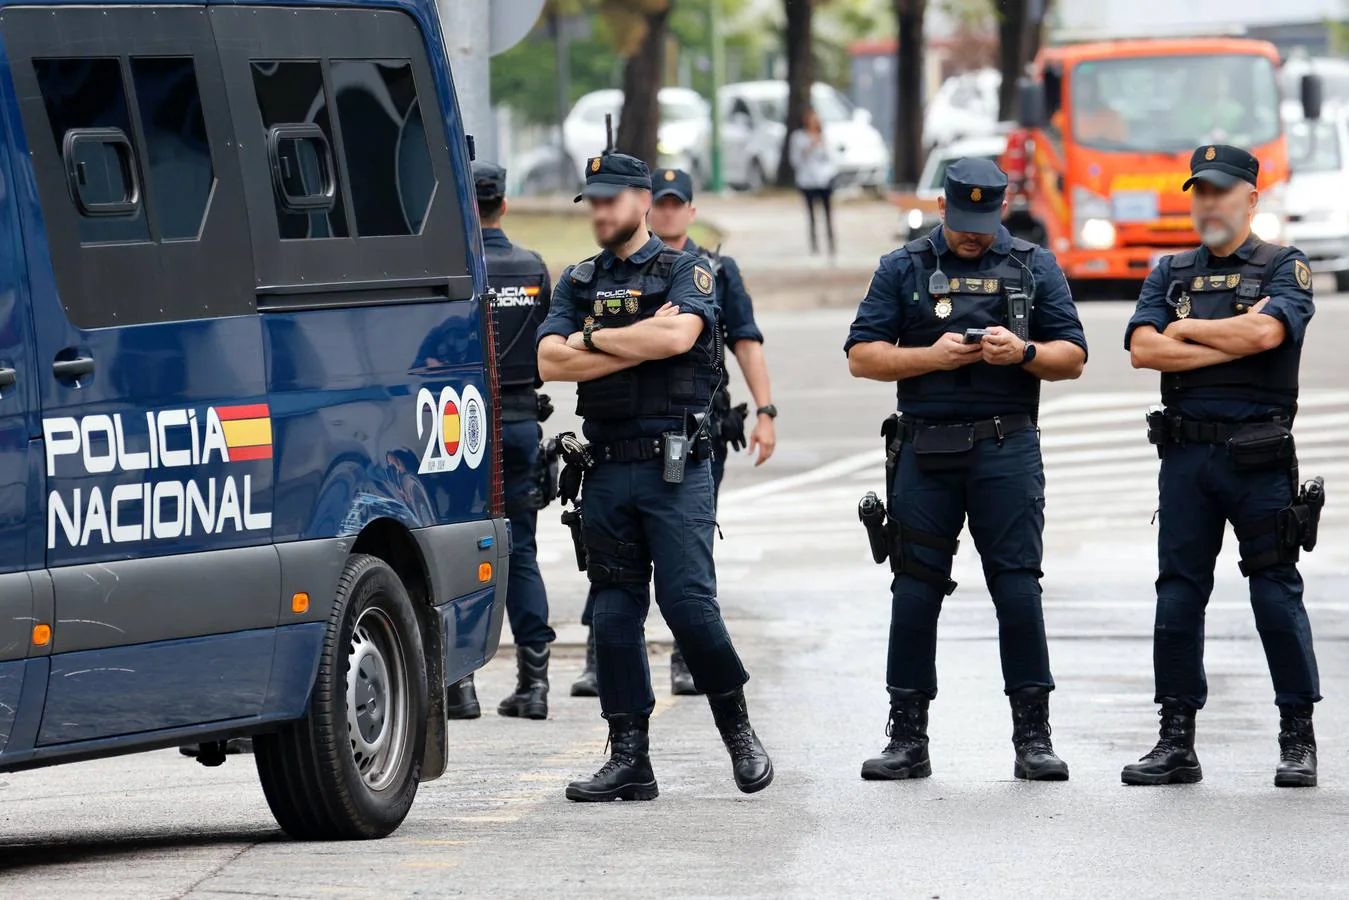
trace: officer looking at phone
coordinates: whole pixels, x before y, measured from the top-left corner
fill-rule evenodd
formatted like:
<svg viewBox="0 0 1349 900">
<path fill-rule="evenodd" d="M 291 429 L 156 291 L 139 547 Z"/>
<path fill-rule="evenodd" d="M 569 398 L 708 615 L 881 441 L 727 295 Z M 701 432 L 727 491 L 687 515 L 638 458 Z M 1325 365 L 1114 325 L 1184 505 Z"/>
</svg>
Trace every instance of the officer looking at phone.
<svg viewBox="0 0 1349 900">
<path fill-rule="evenodd" d="M 935 663 L 937 621 L 943 600 L 956 589 L 950 571 L 966 516 L 997 613 L 1004 688 L 1012 707 L 1015 777 L 1034 780 L 1066 780 L 1069 767 L 1053 753 L 1047 695 L 1053 690 L 1041 604 L 1044 486 L 1037 417 L 1041 381 L 1079 378 L 1087 356 L 1085 337 L 1064 276 L 1050 252 L 1014 237 L 1001 225 L 1007 179 L 989 160 L 964 159 L 951 164 L 939 206 L 944 224 L 881 260 L 844 345 L 854 377 L 897 383 L 899 415 L 885 421 L 887 490 L 885 502 L 870 493 L 859 508 L 878 564 L 888 558 L 894 576 L 887 684 L 890 697 L 889 743 L 880 756 L 863 763 L 864 780 L 917 779 L 931 774 L 927 729 L 929 703 L 937 694 Z"/>
</svg>

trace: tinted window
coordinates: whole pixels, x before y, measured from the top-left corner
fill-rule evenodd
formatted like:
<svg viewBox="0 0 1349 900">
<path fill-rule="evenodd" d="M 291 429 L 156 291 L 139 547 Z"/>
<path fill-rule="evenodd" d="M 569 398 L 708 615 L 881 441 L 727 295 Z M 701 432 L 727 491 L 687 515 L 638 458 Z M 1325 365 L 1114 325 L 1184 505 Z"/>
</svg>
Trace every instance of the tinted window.
<svg viewBox="0 0 1349 900">
<path fill-rule="evenodd" d="M 420 113 L 412 69 L 409 61 L 383 60 L 334 60 L 331 64 L 331 78 L 344 139 L 344 157 L 358 236 L 406 235 L 419 233 L 430 203 L 435 180 Z"/>
<path fill-rule="evenodd" d="M 54 140 L 57 158 L 64 158 L 63 144 L 68 130 L 91 128 L 116 128 L 129 138 L 133 134 L 119 62 L 117 58 L 68 58 L 64 59 L 34 59 L 33 64 Z M 132 215 L 104 216 L 78 214 L 78 235 L 82 244 L 149 241 L 149 229 L 142 203 Z M 101 201 L 123 196 L 122 175 L 117 160 L 106 147 L 90 147 L 87 155 L 81 151 L 76 162 L 82 164 L 81 173 L 90 189 L 87 195 Z M 136 165 L 133 151 L 131 164 Z"/>
<path fill-rule="evenodd" d="M 158 235 L 165 240 L 197 238 L 203 224 L 214 178 L 210 151 L 193 60 L 186 57 L 140 57 L 131 59 L 131 69 L 146 147 L 146 157 L 152 183 L 152 211 Z"/>
<path fill-rule="evenodd" d="M 318 61 L 253 61 L 251 66 L 254 86 L 265 132 L 273 126 L 289 124 L 314 124 L 322 129 L 330 146 L 334 146 L 327 96 L 324 88 L 321 65 Z M 345 237 L 348 232 L 340 185 L 332 211 L 290 212 L 283 207 L 279 198 L 274 198 L 281 239 Z"/>
</svg>

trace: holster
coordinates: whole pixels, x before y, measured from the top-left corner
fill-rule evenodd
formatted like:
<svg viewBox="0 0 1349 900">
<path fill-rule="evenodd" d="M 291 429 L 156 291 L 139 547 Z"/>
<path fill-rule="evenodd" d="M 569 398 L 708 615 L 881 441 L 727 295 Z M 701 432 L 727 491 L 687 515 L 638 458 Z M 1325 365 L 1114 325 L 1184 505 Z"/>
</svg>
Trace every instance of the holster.
<svg viewBox="0 0 1349 900">
<path fill-rule="evenodd" d="M 890 552 L 890 539 L 886 525 L 887 511 L 885 503 L 878 498 L 875 492 L 868 491 L 859 502 L 858 511 L 859 519 L 867 534 L 869 545 L 874 562 L 878 564 L 885 564 Z"/>
<path fill-rule="evenodd" d="M 560 446 L 557 438 L 552 438 L 540 444 L 538 467 L 536 475 L 538 481 L 536 510 L 541 510 L 545 508 L 558 497 L 559 490 Z"/>
<path fill-rule="evenodd" d="M 537 418 L 540 423 L 546 422 L 551 417 L 555 410 L 554 406 L 549 395 L 541 393 L 537 395 Z"/>
<path fill-rule="evenodd" d="M 1170 442 L 1171 438 L 1169 419 L 1164 410 L 1160 409 L 1153 409 L 1146 416 L 1148 442 L 1156 446 L 1159 459 L 1164 457 L 1165 445 Z"/>
<path fill-rule="evenodd" d="M 1240 541 L 1250 541 L 1272 532 L 1274 536 L 1274 547 L 1261 553 L 1242 557 L 1239 564 L 1242 574 L 1248 577 L 1274 565 L 1299 561 L 1300 551 L 1312 552 L 1317 545 L 1319 534 L 1319 523 L 1325 500 L 1324 480 L 1318 476 L 1301 485 L 1292 504 L 1272 515 L 1239 525 L 1234 529 Z"/>
<path fill-rule="evenodd" d="M 945 552 L 954 558 L 960 542 L 906 528 L 895 516 L 895 510 L 886 506 L 870 491 L 859 503 L 859 518 L 866 529 L 873 558 L 878 565 L 884 563 L 888 558 L 892 572 L 897 575 L 906 574 L 939 589 L 949 596 L 957 588 L 957 583 L 906 553 L 906 544 L 911 543 Z M 882 423 L 881 432 L 886 448 L 886 499 L 894 498 L 902 446 L 900 416 L 892 415 Z"/>
<path fill-rule="evenodd" d="M 573 507 L 574 508 L 564 510 L 561 516 L 561 522 L 570 529 L 579 572 L 586 572 L 588 568 L 588 561 L 583 532 L 583 523 L 581 509 Z"/>
<path fill-rule="evenodd" d="M 559 454 L 565 466 L 560 475 L 557 496 L 564 503 L 575 503 L 579 500 L 584 473 L 593 467 L 595 463 L 586 446 L 574 433 L 566 432 L 557 436 L 556 440 L 559 450 Z"/>
</svg>

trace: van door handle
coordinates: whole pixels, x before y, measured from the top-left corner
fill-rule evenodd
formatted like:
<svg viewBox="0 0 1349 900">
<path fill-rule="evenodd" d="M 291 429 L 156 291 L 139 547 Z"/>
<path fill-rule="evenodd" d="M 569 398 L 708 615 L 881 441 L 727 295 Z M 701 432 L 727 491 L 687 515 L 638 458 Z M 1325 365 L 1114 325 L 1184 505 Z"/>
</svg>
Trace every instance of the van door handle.
<svg viewBox="0 0 1349 900">
<path fill-rule="evenodd" d="M 58 360 L 53 363 L 53 372 L 56 378 L 63 380 L 77 380 L 93 373 L 95 368 L 94 360 L 89 357 L 78 357 L 73 359 Z"/>
<path fill-rule="evenodd" d="M 0 368 L 0 388 L 12 386 L 17 382 L 17 373 L 15 369 L 9 368 Z"/>
</svg>

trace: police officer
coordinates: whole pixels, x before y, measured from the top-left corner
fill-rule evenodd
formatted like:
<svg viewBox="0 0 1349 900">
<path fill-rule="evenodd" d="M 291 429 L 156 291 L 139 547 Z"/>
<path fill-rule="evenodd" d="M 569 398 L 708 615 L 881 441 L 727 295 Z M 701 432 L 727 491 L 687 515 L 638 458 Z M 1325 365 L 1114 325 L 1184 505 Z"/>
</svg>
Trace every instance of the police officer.
<svg viewBox="0 0 1349 900">
<path fill-rule="evenodd" d="M 540 720 L 547 718 L 549 648 L 556 635 L 548 623 L 548 599 L 536 558 L 536 517 L 545 500 L 544 462 L 541 458 L 541 417 L 552 411 L 547 399 L 536 392 L 540 384 L 533 335 L 546 316 L 552 280 L 540 255 L 512 244 L 500 225 L 507 208 L 505 168 L 480 160 L 472 165 L 489 277 L 496 299 L 493 307 L 499 375 L 506 510 L 510 522 L 512 539 L 506 598 L 508 615 L 517 650 L 517 683 L 515 691 L 498 705 L 499 715 Z M 471 675 L 451 687 L 446 701 L 449 718 L 476 718 L 480 711 Z"/>
<path fill-rule="evenodd" d="M 1203 664 L 1204 616 L 1227 521 L 1234 525 L 1257 627 L 1270 670 L 1281 720 L 1276 786 L 1316 785 L 1316 750 L 1311 711 L 1320 694 L 1309 621 L 1302 600 L 1303 584 L 1295 563 L 1311 510 L 1300 494 L 1290 427 L 1296 410 L 1301 347 L 1313 309 L 1312 279 L 1306 258 L 1297 248 L 1273 246 L 1252 235 L 1250 224 L 1258 202 L 1258 159 L 1240 148 L 1219 145 L 1198 148 L 1191 157 L 1191 176 L 1183 185 L 1191 194 L 1193 222 L 1203 246 L 1162 259 L 1146 280 L 1124 340 L 1135 367 L 1159 370 L 1165 410 L 1149 415 L 1149 436 L 1161 454 L 1157 597 L 1153 652 L 1156 695 L 1161 718 L 1159 743 L 1140 761 L 1122 769 L 1125 784 L 1197 783 L 1203 776 L 1194 748 L 1196 712 L 1205 705 L 1207 687 Z"/>
<path fill-rule="evenodd" d="M 653 204 L 650 216 L 650 228 L 667 246 L 697 255 L 715 276 L 716 292 L 722 318 L 720 325 L 726 346 L 734 353 L 756 405 L 756 423 L 748 439 L 749 454 L 756 457 L 755 465 L 761 465 L 770 458 L 776 446 L 775 423 L 777 409 L 771 399 L 771 383 L 763 351 L 763 336 L 754 319 L 752 302 L 734 258 L 705 250 L 687 236 L 698 210 L 693 206 L 693 178 L 686 172 L 675 169 L 657 169 L 653 174 Z M 714 487 L 718 495 L 729 450 L 746 447 L 744 431 L 745 405 L 733 406 L 725 381 L 713 400 L 712 413 Z M 698 690 L 676 643 L 670 658 L 671 690 L 674 695 L 695 695 Z M 593 677 L 592 655 L 580 679 L 573 686 L 573 695 L 592 695 Z M 583 613 L 582 625 L 591 626 L 593 590 Z"/>
<path fill-rule="evenodd" d="M 936 625 L 943 599 L 955 589 L 949 571 L 966 515 L 997 612 L 1004 687 L 1011 701 L 1016 778 L 1064 781 L 1069 768 L 1052 750 L 1047 697 L 1053 687 L 1040 600 L 1044 482 L 1036 417 L 1041 380 L 1077 379 L 1087 358 L 1085 338 L 1063 274 L 1049 252 L 1011 236 L 1001 224 L 1007 179 L 991 161 L 965 158 L 950 165 L 939 206 L 944 224 L 881 260 L 845 344 L 853 376 L 897 383 L 900 416 L 887 420 L 892 610 L 887 681 L 890 697 L 889 743 L 880 756 L 863 763 L 863 779 L 906 779 L 930 775 L 927 728 L 929 702 L 936 696 Z"/>
<path fill-rule="evenodd" d="M 747 794 L 767 787 L 773 778 L 772 764 L 749 723 L 743 687 L 748 676 L 730 640 L 717 603 L 712 548 L 715 506 L 705 417 L 721 377 L 713 274 L 692 255 L 667 248 L 646 229 L 652 183 L 645 163 L 617 152 L 589 160 L 582 198 L 589 201 L 595 235 L 604 252 L 566 270 L 555 291 L 547 319 L 538 331 L 540 371 L 546 380 L 578 381 L 577 413 L 583 418 L 587 450 L 568 457 L 568 465 L 585 467 L 581 507 L 589 579 L 596 588 L 594 620 L 595 651 L 601 708 L 609 726 L 611 757 L 591 779 L 573 782 L 565 792 L 571 800 L 655 799 L 658 792 L 648 753 L 648 720 L 654 706 L 643 631 L 654 568 L 656 601 L 683 651 L 698 687 L 708 695 L 714 719 L 731 756 L 736 785 Z"/>
</svg>

